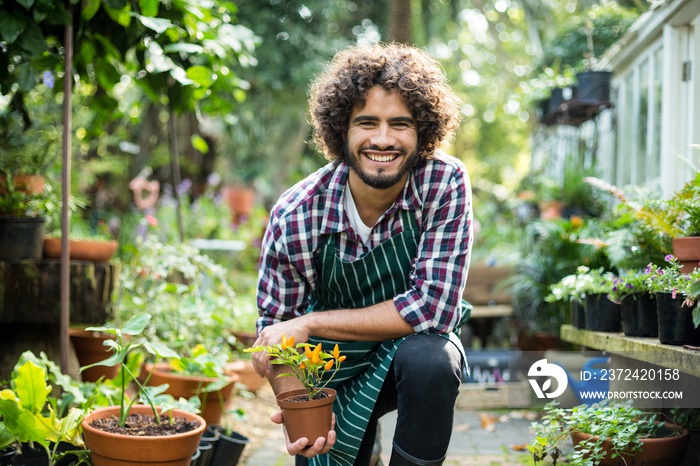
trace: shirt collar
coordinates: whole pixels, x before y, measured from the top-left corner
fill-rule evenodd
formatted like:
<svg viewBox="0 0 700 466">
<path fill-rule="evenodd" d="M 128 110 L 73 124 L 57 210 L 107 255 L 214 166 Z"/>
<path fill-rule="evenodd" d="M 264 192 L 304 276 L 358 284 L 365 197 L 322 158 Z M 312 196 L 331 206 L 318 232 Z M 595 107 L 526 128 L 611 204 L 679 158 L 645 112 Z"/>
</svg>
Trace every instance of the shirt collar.
<svg viewBox="0 0 700 466">
<path fill-rule="evenodd" d="M 320 232 L 322 234 L 329 234 L 341 232 L 347 230 L 343 201 L 343 193 L 348 180 L 349 166 L 343 161 L 338 163 L 333 175 L 327 187 L 325 194 L 324 212 Z M 422 205 L 419 194 L 418 179 L 417 173 L 425 167 L 425 161 L 421 161 L 416 167 L 409 171 L 409 175 L 406 183 L 401 193 L 385 214 L 386 216 L 394 214 L 398 209 L 409 210 L 417 210 Z"/>
</svg>

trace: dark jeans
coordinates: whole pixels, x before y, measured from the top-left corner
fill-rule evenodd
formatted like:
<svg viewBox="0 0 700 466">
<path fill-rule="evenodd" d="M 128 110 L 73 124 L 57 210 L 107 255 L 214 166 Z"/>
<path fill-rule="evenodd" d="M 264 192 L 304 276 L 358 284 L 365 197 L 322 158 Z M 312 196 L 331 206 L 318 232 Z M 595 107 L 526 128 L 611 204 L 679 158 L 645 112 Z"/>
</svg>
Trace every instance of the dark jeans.
<svg viewBox="0 0 700 466">
<path fill-rule="evenodd" d="M 455 404 L 461 381 L 462 356 L 458 349 L 447 339 L 436 335 L 418 334 L 407 339 L 398 347 L 361 444 L 355 466 L 369 466 L 379 418 L 392 411 L 399 410 L 393 441 L 394 451 L 415 464 L 427 466 L 442 464 L 451 438 Z M 296 456 L 296 466 L 308 466 L 307 458 Z"/>
</svg>

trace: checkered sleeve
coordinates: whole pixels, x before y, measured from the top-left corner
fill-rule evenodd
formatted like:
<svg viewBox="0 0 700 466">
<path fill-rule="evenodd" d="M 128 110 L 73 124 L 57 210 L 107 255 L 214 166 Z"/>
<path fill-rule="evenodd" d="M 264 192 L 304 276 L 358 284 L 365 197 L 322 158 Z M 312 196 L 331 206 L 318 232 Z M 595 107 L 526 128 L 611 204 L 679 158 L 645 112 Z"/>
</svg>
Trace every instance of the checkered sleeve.
<svg viewBox="0 0 700 466">
<path fill-rule="evenodd" d="M 470 258 L 472 238 L 471 231 L 472 214 L 471 209 L 471 189 L 467 172 L 463 165 L 459 164 L 449 177 L 438 171 L 432 173 L 425 184 L 428 194 L 424 197 L 422 234 L 418 247 L 418 255 L 410 276 L 411 289 L 394 298 L 394 303 L 402 316 L 418 333 L 449 333 L 455 328 L 461 317 L 461 299 L 466 282 Z"/>
</svg>

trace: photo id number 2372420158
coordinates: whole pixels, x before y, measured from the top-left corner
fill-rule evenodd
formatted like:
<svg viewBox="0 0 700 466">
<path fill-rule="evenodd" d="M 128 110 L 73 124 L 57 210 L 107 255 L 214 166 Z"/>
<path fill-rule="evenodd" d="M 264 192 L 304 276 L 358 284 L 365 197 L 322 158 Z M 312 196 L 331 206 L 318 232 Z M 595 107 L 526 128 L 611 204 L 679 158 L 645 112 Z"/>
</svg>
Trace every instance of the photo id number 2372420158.
<svg viewBox="0 0 700 466">
<path fill-rule="evenodd" d="M 580 374 L 581 380 L 621 381 L 678 381 L 680 378 L 680 373 L 678 369 L 666 368 L 638 368 L 634 369 L 624 368 L 605 368 L 603 369 L 598 369 L 594 371 L 582 370 Z"/>
</svg>

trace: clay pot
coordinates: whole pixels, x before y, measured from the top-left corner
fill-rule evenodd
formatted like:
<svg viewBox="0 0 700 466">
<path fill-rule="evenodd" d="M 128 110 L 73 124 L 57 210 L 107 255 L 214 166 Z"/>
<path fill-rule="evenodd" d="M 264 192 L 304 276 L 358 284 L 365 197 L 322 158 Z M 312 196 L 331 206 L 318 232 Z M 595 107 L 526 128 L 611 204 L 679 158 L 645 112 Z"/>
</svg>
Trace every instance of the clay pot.
<svg viewBox="0 0 700 466">
<path fill-rule="evenodd" d="M 682 264 L 681 273 L 691 273 L 694 268 L 700 267 L 700 237 L 696 236 L 691 237 L 686 237 L 676 238 L 672 240 L 673 254 L 679 261 Z"/>
<path fill-rule="evenodd" d="M 236 373 L 238 376 L 238 382 L 244 386 L 249 391 L 254 393 L 262 387 L 266 383 L 266 379 L 258 375 L 253 366 L 252 361 L 248 360 L 239 360 L 231 362 L 227 366 L 227 370 Z"/>
<path fill-rule="evenodd" d="M 103 343 L 109 339 L 115 339 L 111 335 L 74 328 L 70 328 L 69 333 L 70 339 L 79 363 L 81 367 L 96 363 L 107 359 L 111 354 L 110 350 Z M 81 377 L 84 382 L 95 382 L 101 378 L 111 379 L 117 376 L 119 365 L 113 366 L 96 366 L 81 371 Z"/>
<path fill-rule="evenodd" d="M 69 240 L 70 260 L 82 260 L 100 262 L 105 262 L 110 260 L 117 250 L 118 245 L 118 241 Z M 56 259 L 61 258 L 61 238 L 45 238 L 44 243 L 43 250 L 45 258 Z"/>
<path fill-rule="evenodd" d="M 230 402 L 233 392 L 234 383 L 238 381 L 238 376 L 235 372 L 228 375 L 229 383 L 219 390 L 212 392 L 203 392 L 204 388 L 210 383 L 218 381 L 217 379 L 205 377 L 184 375 L 172 372 L 167 364 L 156 364 L 155 370 L 151 364 L 145 366 L 144 372 L 151 374 L 148 385 L 156 386 L 168 383 L 169 387 L 165 392 L 177 398 L 189 398 L 196 395 L 201 399 L 200 415 L 209 425 L 220 423 L 225 409 Z"/>
<path fill-rule="evenodd" d="M 276 396 L 277 403 L 282 411 L 285 426 L 290 442 L 294 442 L 303 437 L 307 438 L 310 444 L 314 443 L 319 437 L 327 438 L 332 424 L 333 403 L 336 397 L 336 390 L 327 388 L 323 390 L 328 396 L 324 398 L 307 401 L 290 401 L 309 392 L 305 389 L 293 390 L 281 393 Z"/>
<path fill-rule="evenodd" d="M 688 430 L 674 424 L 666 423 L 664 427 L 674 431 L 680 431 L 680 435 L 658 438 L 641 438 L 642 448 L 638 454 L 634 455 L 622 455 L 622 457 L 610 458 L 611 454 L 611 444 L 608 440 L 603 442 L 603 450 L 606 454 L 599 464 L 601 466 L 620 466 L 624 465 L 629 466 L 639 465 L 648 466 L 663 466 L 680 464 L 684 457 L 689 443 L 690 435 Z M 572 441 L 575 446 L 582 441 L 591 438 L 591 435 L 579 432 L 571 432 Z"/>
<path fill-rule="evenodd" d="M 45 177 L 42 175 L 15 175 L 13 178 L 14 189 L 17 191 L 30 194 L 39 194 L 43 193 L 45 185 Z M 0 175 L 0 194 L 7 194 L 7 183 L 5 175 Z"/>
<path fill-rule="evenodd" d="M 89 424 L 95 419 L 106 418 L 112 416 L 118 416 L 120 407 L 112 406 L 95 410 L 82 421 L 83 436 L 87 448 L 91 450 L 92 466 L 132 466 L 136 465 L 161 466 L 189 466 L 192 457 L 198 449 L 200 440 L 207 424 L 201 416 L 177 409 L 172 411 L 173 416 L 199 422 L 199 427 L 189 432 L 166 436 L 134 436 L 110 433 L 94 428 Z M 150 406 L 136 405 L 131 408 L 130 413 L 148 414 L 152 412 Z"/>
</svg>

